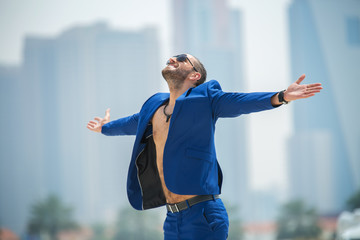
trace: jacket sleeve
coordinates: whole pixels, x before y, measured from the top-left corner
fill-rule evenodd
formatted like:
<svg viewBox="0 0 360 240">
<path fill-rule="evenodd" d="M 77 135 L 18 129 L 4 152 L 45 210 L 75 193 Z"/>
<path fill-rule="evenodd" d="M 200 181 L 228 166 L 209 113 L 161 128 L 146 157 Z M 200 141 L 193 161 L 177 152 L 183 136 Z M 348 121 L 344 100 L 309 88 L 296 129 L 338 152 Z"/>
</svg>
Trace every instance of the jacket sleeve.
<svg viewBox="0 0 360 240">
<path fill-rule="evenodd" d="M 107 123 L 102 126 L 102 128 L 101 133 L 108 136 L 125 135 L 135 135 L 137 131 L 138 120 L 139 118 L 139 113 L 136 113 L 136 114 L 126 117 L 115 120 Z"/>
<path fill-rule="evenodd" d="M 271 97 L 278 92 L 257 92 L 249 93 L 227 92 L 223 92 L 220 85 L 217 81 L 210 81 L 208 87 L 208 96 L 210 97 L 211 101 L 212 110 L 216 118 L 217 117 L 236 117 L 242 114 L 248 114 L 253 112 L 257 112 L 271 109 L 275 108 L 271 103 Z"/>
</svg>

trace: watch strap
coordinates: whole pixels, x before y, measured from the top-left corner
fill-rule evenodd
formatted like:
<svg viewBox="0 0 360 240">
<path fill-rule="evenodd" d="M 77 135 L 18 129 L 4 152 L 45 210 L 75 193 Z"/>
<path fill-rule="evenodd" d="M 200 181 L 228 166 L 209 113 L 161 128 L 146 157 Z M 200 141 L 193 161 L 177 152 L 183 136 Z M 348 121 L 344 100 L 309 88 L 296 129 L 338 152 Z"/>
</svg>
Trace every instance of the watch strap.
<svg viewBox="0 0 360 240">
<path fill-rule="evenodd" d="M 288 104 L 289 102 L 290 101 L 286 101 L 284 98 L 284 94 L 286 90 L 283 90 L 279 92 L 278 97 L 279 102 L 281 102 L 283 104 Z"/>
</svg>

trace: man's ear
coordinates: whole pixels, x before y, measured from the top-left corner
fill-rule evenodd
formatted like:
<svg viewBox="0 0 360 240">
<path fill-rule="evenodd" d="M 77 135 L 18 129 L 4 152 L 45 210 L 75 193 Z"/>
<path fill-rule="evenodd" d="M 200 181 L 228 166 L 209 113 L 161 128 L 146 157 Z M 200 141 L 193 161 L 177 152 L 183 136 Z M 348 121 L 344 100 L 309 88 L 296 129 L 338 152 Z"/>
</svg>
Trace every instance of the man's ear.
<svg viewBox="0 0 360 240">
<path fill-rule="evenodd" d="M 197 72 L 192 72 L 194 73 L 190 73 L 187 78 L 192 84 L 194 87 L 198 85 L 198 83 L 197 85 L 199 79 L 201 78 L 201 74 Z"/>
<path fill-rule="evenodd" d="M 199 72 L 195 72 L 191 74 L 190 79 L 194 81 L 196 81 L 200 79 L 201 78 L 201 74 Z"/>
</svg>

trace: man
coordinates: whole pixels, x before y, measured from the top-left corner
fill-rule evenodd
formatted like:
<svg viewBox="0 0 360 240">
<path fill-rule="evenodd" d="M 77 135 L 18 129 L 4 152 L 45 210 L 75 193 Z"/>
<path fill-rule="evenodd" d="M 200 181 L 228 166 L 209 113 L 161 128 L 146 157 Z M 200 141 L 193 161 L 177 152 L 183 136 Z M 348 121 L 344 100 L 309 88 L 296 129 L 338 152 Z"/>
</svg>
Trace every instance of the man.
<svg viewBox="0 0 360 240">
<path fill-rule="evenodd" d="M 306 75 L 303 75 L 285 90 L 280 92 L 256 93 L 233 93 L 223 92 L 218 82 L 214 80 L 204 83 L 206 79 L 206 70 L 198 59 L 188 54 L 182 54 L 170 58 L 161 73 L 168 84 L 170 93 L 158 93 L 149 98 L 142 107 L 139 113 L 110 122 L 110 109 L 107 109 L 104 118 L 95 117 L 95 121 L 89 121 L 87 128 L 93 131 L 102 133 L 106 135 L 136 135 L 132 158 L 130 163 L 127 184 L 128 197 L 131 204 L 135 209 L 142 210 L 166 205 L 168 211 L 164 226 L 164 236 L 166 240 L 175 239 L 226 239 L 228 234 L 228 217 L 224 206 L 219 196 L 221 192 L 222 178 L 222 173 L 216 157 L 214 139 L 215 123 L 219 117 L 234 117 L 248 113 L 272 109 L 290 101 L 313 96 L 322 89 L 321 83 L 300 85 Z"/>
</svg>

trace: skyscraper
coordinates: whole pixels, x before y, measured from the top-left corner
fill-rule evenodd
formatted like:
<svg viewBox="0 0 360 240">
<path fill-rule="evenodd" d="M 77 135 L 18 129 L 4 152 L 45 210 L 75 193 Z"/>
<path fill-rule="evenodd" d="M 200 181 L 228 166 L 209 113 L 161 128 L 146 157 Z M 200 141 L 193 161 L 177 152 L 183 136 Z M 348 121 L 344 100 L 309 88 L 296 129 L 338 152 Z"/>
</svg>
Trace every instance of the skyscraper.
<svg viewBox="0 0 360 240">
<path fill-rule="evenodd" d="M 41 194 L 42 178 L 42 169 L 37 157 L 33 157 L 36 152 L 36 146 L 29 148 L 31 141 L 36 140 L 37 136 L 29 135 L 24 136 L 24 132 L 29 132 L 34 126 L 33 121 L 31 117 L 27 118 L 24 113 L 32 106 L 32 99 L 28 97 L 22 97 L 25 92 L 26 87 L 24 83 L 20 66 L 0 66 L 0 107 L 1 111 L 0 126 L 1 131 L 0 144 L 0 225 L 19 232 L 24 226 L 24 220 L 28 214 L 28 206 L 24 204 L 34 201 L 34 195 Z M 34 185 L 39 186 L 39 188 L 33 188 Z"/>
<path fill-rule="evenodd" d="M 294 105 L 294 121 L 295 130 L 290 142 L 289 151 L 289 172 L 291 192 L 292 197 L 301 197 L 317 208 L 322 213 L 335 213 L 341 210 L 349 196 L 360 186 L 360 129 L 357 125 L 360 121 L 360 113 L 358 109 L 359 101 L 356 97 L 359 86 L 360 70 L 358 66 L 360 57 L 360 2 L 351 0 L 343 1 L 336 0 L 328 1 L 322 1 L 294 0 L 289 9 L 290 23 L 292 78 L 304 72 L 312 82 L 318 81 L 323 84 L 325 90 L 310 102 Z"/>
<path fill-rule="evenodd" d="M 6 213 L 1 212 L 2 223 L 7 224 L 8 219 L 17 217 L 16 222 L 21 224 L 7 226 L 19 233 L 24 230 L 25 222 L 30 210 L 28 206 L 50 194 L 59 195 L 64 202 L 74 207 L 77 219 L 83 223 L 108 220 L 115 216 L 121 204 L 127 203 L 126 190 L 126 176 L 132 148 L 132 138 L 107 138 L 89 131 L 86 127 L 87 121 L 98 115 L 103 118 L 106 108 L 111 107 L 111 120 L 135 113 L 140 110 L 141 104 L 151 95 L 160 88 L 161 78 L 157 32 L 155 28 L 147 28 L 137 31 L 120 31 L 109 28 L 106 23 L 100 22 L 89 26 L 77 26 L 67 30 L 55 37 L 27 36 L 25 41 L 23 63 L 19 68 L 20 76 L 18 81 L 11 81 L 1 75 L 1 83 L 10 85 L 13 90 L 0 97 L 10 100 L 6 109 L 16 108 L 24 121 L 18 125 L 21 130 L 4 127 L 1 139 L 2 144 L 1 149 L 7 157 L 1 158 L 1 166 L 7 166 L 9 172 L 18 172 L 21 168 L 23 175 L 16 175 L 15 181 L 0 184 L 2 193 L 10 189 L 10 194 L 1 195 L 0 209 L 7 208 Z M 2 136 L 16 136 L 20 141 L 8 141 Z M 11 149 L 15 149 L 19 152 L 11 159 Z M 20 99 L 20 103 L 16 105 L 12 103 Z M 12 195 L 17 196 L 18 201 L 13 200 Z"/>
</svg>

